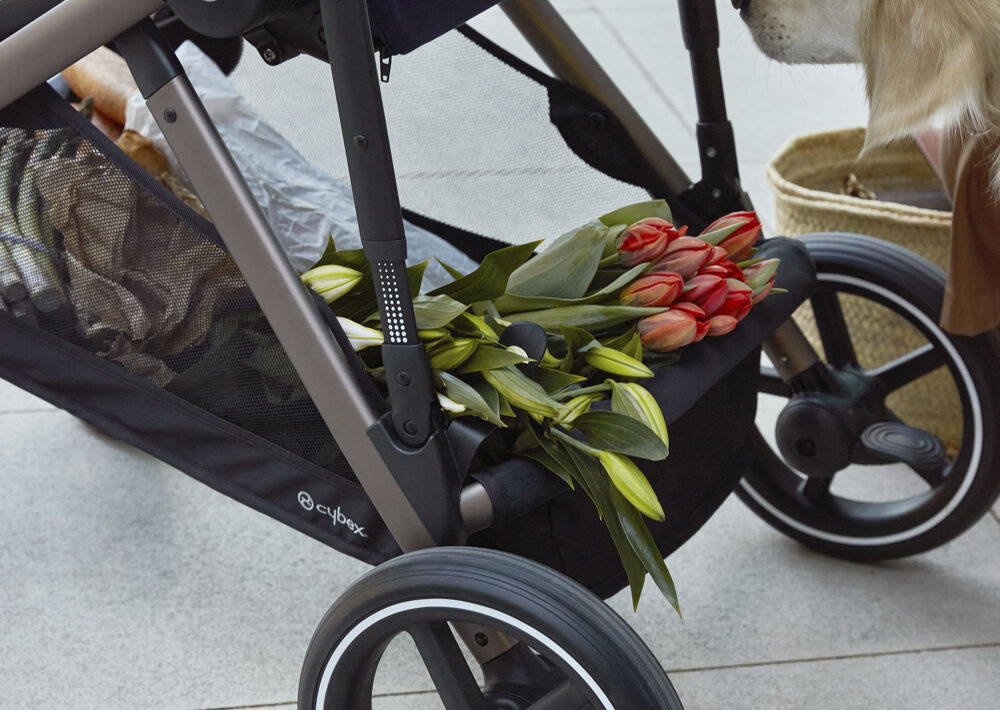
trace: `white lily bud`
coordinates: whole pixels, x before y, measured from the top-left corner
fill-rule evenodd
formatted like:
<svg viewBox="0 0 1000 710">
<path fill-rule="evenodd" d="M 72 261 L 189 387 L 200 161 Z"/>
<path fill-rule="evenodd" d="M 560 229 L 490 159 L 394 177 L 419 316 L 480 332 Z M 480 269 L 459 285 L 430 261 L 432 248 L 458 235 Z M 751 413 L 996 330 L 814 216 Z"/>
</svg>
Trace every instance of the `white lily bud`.
<svg viewBox="0 0 1000 710">
<path fill-rule="evenodd" d="M 467 409 L 465 406 L 451 399 L 442 393 L 437 391 L 437 398 L 442 409 L 447 412 L 454 414 L 459 414 L 464 413 Z"/>
<path fill-rule="evenodd" d="M 348 338 L 355 352 L 357 352 L 369 347 L 382 345 L 384 338 L 381 332 L 376 329 L 367 327 L 349 319 L 342 317 L 338 317 L 338 321 Z"/>
</svg>

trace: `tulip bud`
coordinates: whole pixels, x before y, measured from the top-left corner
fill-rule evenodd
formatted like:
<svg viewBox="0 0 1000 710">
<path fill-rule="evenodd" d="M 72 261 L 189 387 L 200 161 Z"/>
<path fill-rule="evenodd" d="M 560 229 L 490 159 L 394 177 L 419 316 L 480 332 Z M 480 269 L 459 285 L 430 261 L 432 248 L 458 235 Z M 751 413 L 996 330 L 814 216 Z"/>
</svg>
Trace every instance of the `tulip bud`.
<svg viewBox="0 0 1000 710">
<path fill-rule="evenodd" d="M 736 279 L 742 282 L 744 278 L 743 272 L 738 265 L 726 258 L 718 262 L 700 269 L 699 274 L 709 274 L 718 276 L 727 279 Z"/>
<path fill-rule="evenodd" d="M 432 369 L 447 371 L 455 369 L 471 356 L 478 347 L 479 339 L 469 338 L 457 338 L 453 340 L 443 340 L 428 348 L 429 363 Z"/>
<path fill-rule="evenodd" d="M 672 306 L 671 310 L 688 314 L 696 320 L 696 331 L 693 343 L 698 343 L 708 335 L 709 323 L 705 313 L 700 307 L 688 302 L 682 302 L 676 303 Z"/>
<path fill-rule="evenodd" d="M 701 308 L 708 317 L 712 315 L 724 304 L 728 291 L 728 286 L 726 280 L 718 276 L 710 274 L 699 274 L 686 281 L 685 290 L 677 301 L 693 303 Z"/>
<path fill-rule="evenodd" d="M 677 229 L 667 221 L 659 218 L 648 218 L 639 221 L 627 228 L 618 239 L 617 247 L 623 264 L 630 267 L 643 263 L 650 262 L 662 255 L 671 241 L 686 234 L 687 228 Z"/>
<path fill-rule="evenodd" d="M 739 321 L 735 317 L 724 315 L 715 315 L 708 320 L 709 325 L 708 336 L 715 336 L 724 335 L 732 332 L 736 327 Z"/>
<path fill-rule="evenodd" d="M 735 261 L 742 261 L 749 253 L 750 247 L 754 244 L 761 231 L 761 224 L 755 212 L 737 212 L 725 216 L 717 220 L 707 227 L 702 235 L 712 241 L 711 235 L 721 234 L 725 230 L 732 231 L 720 241 L 716 245 L 726 250 L 729 257 Z"/>
<path fill-rule="evenodd" d="M 698 320 L 696 316 L 684 310 L 672 308 L 671 309 L 643 319 L 638 322 L 637 327 L 644 347 L 661 352 L 669 352 L 685 346 L 695 341 L 698 334 Z"/>
<path fill-rule="evenodd" d="M 664 520 L 665 516 L 663 509 L 655 493 L 644 474 L 628 457 L 609 451 L 602 451 L 599 456 L 599 460 L 614 485 L 632 505 L 644 515 L 658 521 Z"/>
<path fill-rule="evenodd" d="M 729 316 L 735 318 L 738 322 L 744 319 L 749 312 L 753 304 L 752 293 L 749 289 L 736 291 L 731 289 L 727 296 L 726 300 L 722 306 L 713 316 Z"/>
<path fill-rule="evenodd" d="M 567 401 L 560 410 L 556 419 L 559 423 L 567 425 L 571 424 L 576 418 L 588 412 L 592 402 L 599 398 L 592 395 L 580 395 Z"/>
<path fill-rule="evenodd" d="M 774 278 L 775 274 L 780 263 L 780 259 L 774 258 L 758 262 L 743 269 L 744 279 L 747 284 L 752 290 L 756 290 L 765 285 Z"/>
<path fill-rule="evenodd" d="M 338 317 L 337 320 L 347 336 L 355 352 L 360 351 L 366 348 L 380 345 L 385 341 L 381 331 L 367 327 L 346 318 Z"/>
<path fill-rule="evenodd" d="M 338 265 L 323 265 L 309 270 L 302 275 L 302 279 L 308 287 L 322 297 L 327 304 L 331 304 L 339 298 L 350 291 L 362 278 L 362 273 L 354 269 Z"/>
<path fill-rule="evenodd" d="M 658 403 L 650 392 L 637 383 L 625 383 L 613 382 L 612 411 L 623 414 L 643 423 L 656 434 L 669 449 L 669 441 L 665 419 Z"/>
<path fill-rule="evenodd" d="M 451 399 L 442 393 L 437 391 L 437 398 L 442 409 L 447 412 L 453 414 L 460 414 L 467 411 L 467 407 Z"/>
<path fill-rule="evenodd" d="M 706 264 L 708 266 L 718 264 L 727 259 L 728 257 L 726 250 L 718 246 L 712 246 L 712 253 Z"/>
<path fill-rule="evenodd" d="M 661 273 L 657 271 L 638 278 L 622 291 L 620 298 L 623 305 L 635 307 L 667 307 L 680 295 L 684 287 L 684 280 L 682 276 L 676 273 Z"/>
<path fill-rule="evenodd" d="M 753 291 L 752 296 L 752 300 L 754 304 L 760 303 L 770 295 L 774 287 L 774 281 L 772 280 L 763 286 Z"/>
<path fill-rule="evenodd" d="M 699 238 L 685 236 L 673 240 L 653 267 L 653 272 L 672 272 L 678 274 L 684 279 L 689 278 L 699 271 L 713 256 L 715 249 Z"/>
<path fill-rule="evenodd" d="M 587 349 L 582 353 L 587 364 L 599 370 L 624 377 L 639 378 L 650 378 L 654 376 L 651 370 L 640 361 L 612 348 L 600 345 Z"/>
</svg>

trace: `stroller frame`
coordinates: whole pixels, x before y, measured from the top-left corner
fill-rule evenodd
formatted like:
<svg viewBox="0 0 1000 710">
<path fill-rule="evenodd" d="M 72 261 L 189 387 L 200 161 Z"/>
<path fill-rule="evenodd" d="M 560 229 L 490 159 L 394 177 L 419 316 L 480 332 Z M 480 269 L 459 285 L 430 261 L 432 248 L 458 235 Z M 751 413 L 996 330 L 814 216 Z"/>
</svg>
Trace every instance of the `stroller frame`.
<svg viewBox="0 0 1000 710">
<path fill-rule="evenodd" d="M 391 329 L 383 354 L 394 411 L 380 417 L 359 388 L 349 361 L 279 244 L 171 49 L 165 44 L 148 16 L 164 6 L 160 0 L 138 0 L 123 5 L 112 0 L 65 0 L 0 42 L 0 73 L 12 79 L 0 87 L 1 108 L 98 47 L 115 40 L 161 130 L 188 175 L 315 404 L 379 514 L 403 551 L 463 543 L 467 536 L 492 524 L 492 506 L 481 483 L 461 487 L 460 459 L 482 439 L 464 427 L 443 427 L 410 303 L 393 295 L 407 290 L 404 234 L 365 0 L 321 0 L 320 4 L 362 239 L 375 278 L 381 316 Z M 705 223 L 711 215 L 750 206 L 740 185 L 732 126 L 727 117 L 718 55 L 719 33 L 716 6 L 697 0 L 679 0 L 685 43 L 691 54 L 699 117 L 698 134 L 704 179 L 694 185 L 547 0 L 506 0 L 503 9 L 558 77 L 587 90 L 609 107 L 648 156 L 673 209 L 694 224 Z M 819 358 L 791 320 L 765 345 L 786 381 L 809 369 Z"/>
</svg>

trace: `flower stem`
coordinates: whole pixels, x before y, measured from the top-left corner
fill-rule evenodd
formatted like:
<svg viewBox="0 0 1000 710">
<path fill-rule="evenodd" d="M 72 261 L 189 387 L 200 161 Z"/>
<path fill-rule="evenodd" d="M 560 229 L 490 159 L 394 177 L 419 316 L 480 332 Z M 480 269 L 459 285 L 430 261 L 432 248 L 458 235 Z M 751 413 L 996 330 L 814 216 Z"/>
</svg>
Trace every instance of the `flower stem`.
<svg viewBox="0 0 1000 710">
<path fill-rule="evenodd" d="M 595 457 L 599 457 L 602 451 L 589 446 L 557 428 L 554 427 L 549 430 L 553 436 L 581 451 Z"/>
</svg>

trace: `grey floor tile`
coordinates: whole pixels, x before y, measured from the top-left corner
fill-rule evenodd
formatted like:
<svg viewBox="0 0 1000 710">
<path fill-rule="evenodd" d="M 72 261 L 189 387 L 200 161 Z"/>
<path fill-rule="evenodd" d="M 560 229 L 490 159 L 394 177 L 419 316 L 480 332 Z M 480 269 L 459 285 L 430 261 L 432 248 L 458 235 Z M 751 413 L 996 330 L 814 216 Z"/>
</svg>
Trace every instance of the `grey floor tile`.
<svg viewBox="0 0 1000 710">
<path fill-rule="evenodd" d="M 636 626 L 667 669 L 674 669 L 947 647 L 1000 642 L 1000 529 L 992 519 L 984 518 L 961 538 L 928 554 L 889 563 L 860 565 L 820 556 L 788 539 L 762 522 L 732 497 L 696 536 L 667 561 L 678 586 L 684 618 L 682 622 L 656 594 L 649 593 L 635 616 L 624 593 L 613 599 L 612 605 Z"/>
<path fill-rule="evenodd" d="M 4 380 L 0 380 L 0 414 L 12 412 L 18 412 L 38 410 L 50 410 L 54 408 L 46 402 Z"/>
<path fill-rule="evenodd" d="M 834 707 L 838 710 L 870 710 L 874 708 L 917 710 L 938 710 L 942 708 L 965 708 L 983 710 L 996 707 L 1000 696 L 1000 647 L 984 648 L 742 668 L 673 674 L 672 679 L 687 710 L 715 710 L 765 707 L 774 710 L 797 710 Z"/>
</svg>

